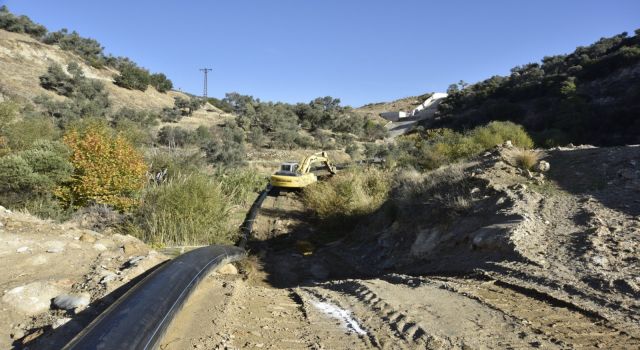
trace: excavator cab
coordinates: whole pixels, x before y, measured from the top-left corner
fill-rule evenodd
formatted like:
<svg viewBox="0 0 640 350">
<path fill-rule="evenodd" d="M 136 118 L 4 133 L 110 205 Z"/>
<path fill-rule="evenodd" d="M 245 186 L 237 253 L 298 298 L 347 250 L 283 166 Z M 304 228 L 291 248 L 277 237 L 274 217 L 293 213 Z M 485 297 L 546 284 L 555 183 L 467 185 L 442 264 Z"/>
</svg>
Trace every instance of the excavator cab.
<svg viewBox="0 0 640 350">
<path fill-rule="evenodd" d="M 283 175 L 296 176 L 296 172 L 298 168 L 298 163 L 294 162 L 287 162 L 282 164 L 281 165 L 280 170 L 276 172 L 276 175 Z"/>
<path fill-rule="evenodd" d="M 335 167 L 329 160 L 326 152 L 319 152 L 306 157 L 300 163 L 292 162 L 288 162 L 282 163 L 279 170 L 271 176 L 270 182 L 272 186 L 282 188 L 301 189 L 317 181 L 317 177 L 311 170 L 311 165 L 318 162 L 323 164 L 329 173 L 333 174 L 337 173 Z"/>
</svg>

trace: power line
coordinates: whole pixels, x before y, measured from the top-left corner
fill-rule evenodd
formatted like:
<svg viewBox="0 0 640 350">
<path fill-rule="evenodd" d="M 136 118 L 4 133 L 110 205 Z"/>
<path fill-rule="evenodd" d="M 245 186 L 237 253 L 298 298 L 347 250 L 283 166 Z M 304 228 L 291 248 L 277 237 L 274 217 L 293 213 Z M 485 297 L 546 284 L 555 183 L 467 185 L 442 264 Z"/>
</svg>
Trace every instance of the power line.
<svg viewBox="0 0 640 350">
<path fill-rule="evenodd" d="M 204 73 L 204 80 L 203 97 L 206 101 L 207 97 L 208 91 L 207 92 L 208 86 L 208 72 L 212 71 L 212 69 L 208 68 L 207 68 L 198 69 Z"/>
</svg>

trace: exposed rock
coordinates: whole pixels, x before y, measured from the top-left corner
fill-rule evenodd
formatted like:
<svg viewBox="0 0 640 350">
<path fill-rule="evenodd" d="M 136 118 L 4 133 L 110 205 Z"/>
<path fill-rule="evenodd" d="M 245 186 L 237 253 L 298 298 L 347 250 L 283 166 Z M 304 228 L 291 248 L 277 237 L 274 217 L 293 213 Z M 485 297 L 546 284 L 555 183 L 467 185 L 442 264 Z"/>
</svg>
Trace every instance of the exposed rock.
<svg viewBox="0 0 640 350">
<path fill-rule="evenodd" d="M 24 253 L 29 251 L 29 247 L 25 246 L 19 248 L 15 251 L 18 253 Z"/>
<path fill-rule="evenodd" d="M 236 267 L 232 264 L 226 264 L 218 269 L 217 271 L 219 274 L 228 275 L 234 275 L 238 274 L 238 271 Z"/>
<path fill-rule="evenodd" d="M 49 253 L 59 253 L 63 252 L 66 245 L 64 242 L 60 241 L 49 241 L 45 243 L 46 248 L 47 246 L 46 252 Z"/>
<path fill-rule="evenodd" d="M 80 236 L 79 240 L 85 242 L 90 243 L 94 243 L 96 240 L 96 238 L 92 235 L 86 232 Z"/>
<path fill-rule="evenodd" d="M 508 148 L 512 148 L 513 146 L 512 141 L 510 140 L 508 140 L 504 142 L 503 147 Z"/>
<path fill-rule="evenodd" d="M 537 165 L 537 167 L 536 167 L 539 172 L 546 172 L 550 170 L 550 163 L 546 161 L 542 160 Z"/>
<path fill-rule="evenodd" d="M 53 303 L 54 306 L 60 309 L 69 310 L 79 308 L 83 308 L 90 304 L 90 295 L 87 293 L 83 293 L 81 294 L 63 294 L 58 296 L 54 298 Z"/>
<path fill-rule="evenodd" d="M 146 255 L 148 252 L 148 247 L 141 242 L 136 242 L 132 241 L 130 242 L 126 242 L 122 247 L 126 256 L 132 256 L 137 255 L 135 256 Z"/>
<path fill-rule="evenodd" d="M 38 281 L 11 289 L 2 297 L 2 301 L 13 308 L 27 315 L 35 315 L 47 311 L 50 307 L 51 303 L 51 299 L 64 292 L 57 287 L 47 282 L 42 281 Z"/>
<path fill-rule="evenodd" d="M 107 249 L 108 248 L 104 245 L 100 243 L 95 243 L 93 246 L 93 248 L 99 251 L 106 251 Z"/>
</svg>

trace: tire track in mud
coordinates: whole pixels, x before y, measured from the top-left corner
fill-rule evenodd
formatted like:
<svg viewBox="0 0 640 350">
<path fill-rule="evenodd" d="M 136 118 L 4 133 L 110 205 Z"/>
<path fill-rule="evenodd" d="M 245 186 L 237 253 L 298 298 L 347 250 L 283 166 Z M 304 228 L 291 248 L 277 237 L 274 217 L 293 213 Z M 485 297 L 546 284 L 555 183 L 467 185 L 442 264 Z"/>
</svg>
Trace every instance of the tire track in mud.
<svg viewBox="0 0 640 350">
<path fill-rule="evenodd" d="M 363 283 L 354 280 L 324 284 L 313 288 L 302 288 L 307 292 L 315 295 L 326 300 L 330 300 L 336 304 L 343 304 L 338 300 L 342 299 L 340 294 L 351 297 L 365 307 L 352 307 L 351 310 L 367 329 L 369 338 L 372 344 L 382 349 L 395 348 L 402 343 L 402 348 L 417 348 L 438 349 L 452 345 L 449 340 L 434 336 L 428 333 L 424 326 L 404 313 L 396 309 L 387 303 Z"/>
<path fill-rule="evenodd" d="M 439 285 L 448 290 L 478 301 L 484 305 L 516 319 L 540 337 L 561 348 L 602 348 L 611 349 L 622 348 L 626 349 L 635 348 L 640 348 L 640 340 L 626 333 L 615 328 L 607 321 L 599 316 L 581 308 L 543 293 L 522 288 L 484 276 L 480 278 L 434 277 L 416 277 L 393 274 L 384 276 L 383 279 L 395 284 L 401 284 L 416 288 L 425 284 L 434 284 Z"/>
</svg>

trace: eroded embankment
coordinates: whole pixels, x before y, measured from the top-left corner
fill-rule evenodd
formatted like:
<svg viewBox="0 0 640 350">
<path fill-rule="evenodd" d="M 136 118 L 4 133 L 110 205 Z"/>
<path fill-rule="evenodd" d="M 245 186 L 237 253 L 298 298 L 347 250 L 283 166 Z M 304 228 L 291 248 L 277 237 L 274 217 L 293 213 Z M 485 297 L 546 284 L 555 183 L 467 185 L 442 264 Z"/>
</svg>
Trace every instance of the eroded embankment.
<svg viewBox="0 0 640 350">
<path fill-rule="evenodd" d="M 255 238 L 250 245 L 254 263 L 242 265 L 240 275 L 212 275 L 198 290 L 194 298 L 176 320 L 164 343 L 165 348 L 346 348 L 636 348 L 640 346 L 635 321 L 638 297 L 633 288 L 635 272 L 633 244 L 637 239 L 635 206 L 624 202 L 635 197 L 637 177 L 628 178 L 624 170 L 635 166 L 638 148 L 615 149 L 579 149 L 552 151 L 547 159 L 556 170 L 542 175 L 519 170 L 508 163 L 501 148 L 461 168 L 466 184 L 461 188 L 472 196 L 465 210 L 434 225 L 424 222 L 402 223 L 375 218 L 376 226 L 363 225 L 353 237 L 331 242 L 313 238 L 322 232 L 315 227 L 295 194 L 267 197 L 256 221 Z M 576 174 L 586 170 L 604 158 L 609 160 L 611 174 L 605 180 L 620 201 L 614 203 L 602 187 L 592 188 L 593 174 L 578 176 L 578 181 L 567 180 L 566 167 Z M 607 268 L 593 266 L 605 254 Z M 605 225 L 610 234 L 598 233 Z M 592 283 L 606 279 L 611 283 Z"/>
</svg>

